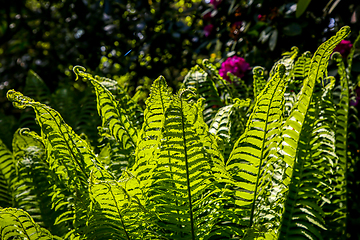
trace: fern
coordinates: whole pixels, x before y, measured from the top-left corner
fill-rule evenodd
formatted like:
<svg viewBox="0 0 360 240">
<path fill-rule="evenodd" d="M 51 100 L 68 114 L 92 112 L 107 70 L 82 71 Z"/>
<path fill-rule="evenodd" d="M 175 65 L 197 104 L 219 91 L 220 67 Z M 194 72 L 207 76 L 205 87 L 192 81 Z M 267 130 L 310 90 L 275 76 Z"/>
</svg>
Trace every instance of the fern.
<svg viewBox="0 0 360 240">
<path fill-rule="evenodd" d="M 178 96 L 174 96 L 164 114 L 164 125 L 159 145 L 160 151 L 155 155 L 153 160 L 156 167 L 153 171 L 149 185 L 150 187 L 147 193 L 149 208 L 154 210 L 159 216 L 161 220 L 158 224 L 164 229 L 166 237 L 173 238 L 203 239 L 215 224 L 216 214 L 216 198 L 209 199 L 212 195 L 218 191 L 212 179 L 211 166 L 215 169 L 220 169 L 219 163 L 215 158 L 220 155 L 213 137 L 208 132 L 208 128 L 202 117 L 203 101 L 201 98 L 197 104 L 185 102 L 185 95 L 188 91 L 182 91 Z"/>
<path fill-rule="evenodd" d="M 241 112 L 241 108 L 248 107 L 250 106 L 250 99 L 245 100 L 235 99 L 235 104 L 228 105 L 219 109 L 216 115 L 213 119 L 209 129 L 209 132 L 217 136 L 217 141 L 220 149 L 225 160 L 229 159 L 230 153 L 234 146 L 234 142 L 238 139 L 245 129 L 246 120 L 245 116 L 242 116 Z"/>
<path fill-rule="evenodd" d="M 1 239 L 5 240 L 12 239 L 25 239 L 34 240 L 61 239 L 60 237 L 54 236 L 47 230 L 41 227 L 37 224 L 34 221 L 28 213 L 20 209 L 8 208 L 0 208 L 0 229 Z"/>
<path fill-rule="evenodd" d="M 255 208 L 257 199 L 263 192 L 267 184 L 269 184 L 268 174 L 262 173 L 262 166 L 269 163 L 274 150 L 274 145 L 277 141 L 273 137 L 276 135 L 281 123 L 282 113 L 281 109 L 285 88 L 285 66 L 279 65 L 275 75 L 269 81 L 261 93 L 257 98 L 253 111 L 248 120 L 245 132 L 236 143 L 227 164 L 227 170 L 231 173 L 234 180 L 236 189 L 234 192 L 235 204 L 239 207 L 234 211 L 239 211 L 238 215 L 242 216 L 244 223 L 247 227 L 252 228 L 257 214 Z"/>
<path fill-rule="evenodd" d="M 13 205 L 14 201 L 14 191 L 11 177 L 15 174 L 15 161 L 14 161 L 12 152 L 10 152 L 3 142 L 2 142 L 0 138 L 0 206 L 7 207 L 9 207 Z"/>
<path fill-rule="evenodd" d="M 102 118 L 102 127 L 108 127 L 112 135 L 115 139 L 123 144 L 124 149 L 134 148 L 137 140 L 137 132 L 135 127 L 133 124 L 132 119 L 130 119 L 123 108 L 118 108 L 118 102 L 114 98 L 110 91 L 89 74 L 87 74 L 79 70 L 86 71 L 83 67 L 75 66 L 73 70 L 77 76 L 81 76 L 89 80 L 93 85 L 97 96 L 98 110 L 99 114 Z"/>
<path fill-rule="evenodd" d="M 313 228 L 313 224 L 320 226 L 322 225 L 317 222 L 312 222 L 308 220 L 314 218 L 310 216 L 319 210 L 313 207 L 313 213 L 305 212 L 297 218 L 298 220 L 294 222 L 296 213 L 295 205 L 298 198 L 301 194 L 298 190 L 302 183 L 302 171 L 305 167 L 305 162 L 296 160 L 299 141 L 302 137 L 302 130 L 305 123 L 311 115 L 308 111 L 312 99 L 313 91 L 315 84 L 321 84 L 321 79 L 323 79 L 325 74 L 328 61 L 332 51 L 338 43 L 348 35 L 351 30 L 347 27 L 343 27 L 337 34 L 321 45 L 313 56 L 311 64 L 308 78 L 306 78 L 301 91 L 299 101 L 295 105 L 290 115 L 286 121 L 282 130 L 283 142 L 281 145 L 282 149 L 282 155 L 284 160 L 289 166 L 286 170 L 286 174 L 289 178 L 284 183 L 289 185 L 288 195 L 286 198 L 285 209 L 280 230 L 280 239 L 288 239 L 288 238 L 299 234 L 312 239 L 314 233 L 318 238 L 319 236 Z M 296 131 L 291 131 L 292 128 Z"/>
<path fill-rule="evenodd" d="M 84 219 L 79 217 L 84 214 L 88 206 L 89 197 L 86 197 L 88 190 L 86 182 L 90 175 L 90 171 L 95 167 L 102 169 L 95 156 L 85 141 L 75 134 L 71 128 L 64 122 L 59 113 L 45 105 L 35 101 L 32 99 L 14 91 L 10 90 L 7 95 L 8 99 L 12 101 L 15 106 L 22 109 L 28 106 L 32 107 L 36 113 L 38 122 L 42 130 L 42 137 L 48 153 L 47 159 L 50 169 L 56 174 L 57 178 L 55 182 L 52 201 L 56 210 L 62 206 L 68 205 L 73 207 L 68 207 L 66 212 L 59 216 L 54 224 L 59 224 L 63 222 L 69 222 L 66 224 L 71 224 L 69 221 L 73 220 L 80 221 L 79 226 L 84 223 Z M 76 192 L 74 200 L 65 200 L 65 196 L 70 192 Z M 99 171 L 99 178 L 105 177 L 107 173 Z"/>
<path fill-rule="evenodd" d="M 94 90 L 96 97 L 88 90 L 80 99 L 87 102 L 93 96 L 97 100 L 81 109 L 76 107 L 79 118 L 71 124 L 81 135 L 76 134 L 59 113 L 48 106 L 13 90 L 8 91 L 7 98 L 18 108 L 32 107 L 42 135 L 26 129 L 20 129 L 15 133 L 11 152 L 0 142 L 0 230 L 2 239 L 59 239 L 56 235 L 64 239 L 265 239 L 339 239 L 346 236 L 349 216 L 349 174 L 348 165 L 356 160 L 348 151 L 351 144 L 349 130 L 351 113 L 349 105 L 350 73 L 337 54 L 332 57 L 337 61 L 341 92 L 338 105 L 333 102 L 333 90 L 337 81 L 327 75 L 327 64 L 334 47 L 350 33 L 346 27 L 320 46 L 312 58 L 308 52 L 297 58 L 298 49 L 294 48 L 275 63 L 266 82 L 263 67 L 254 67 L 254 92 L 239 79 L 231 75 L 232 83 L 227 82 L 219 76 L 214 66 L 206 61 L 190 70 L 181 90 L 174 95 L 161 75 L 151 86 L 144 112 L 135 101 L 141 93 L 131 98 L 117 81 L 88 74 L 83 67 L 77 66 L 73 69 L 77 76 L 87 80 Z M 93 147 L 96 121 L 92 112 L 96 107 L 102 122 L 98 129 L 101 141 L 97 149 Z M 250 99 L 239 99 L 254 94 L 255 98 L 250 106 Z M 240 86 L 244 86 L 241 93 L 235 89 Z M 92 141 L 86 137 L 90 132 Z M 74 115 L 65 111 L 64 115 Z M 99 150 L 98 156 L 93 150 Z"/>
<path fill-rule="evenodd" d="M 184 89 L 192 87 L 197 89 L 198 91 L 197 99 L 201 97 L 207 99 L 205 100 L 204 119 L 209 126 L 211 121 L 215 115 L 218 109 L 223 106 L 223 104 L 220 99 L 218 92 L 214 83 L 208 76 L 208 74 L 204 71 L 198 66 L 193 67 L 185 77 L 182 87 Z"/>
</svg>

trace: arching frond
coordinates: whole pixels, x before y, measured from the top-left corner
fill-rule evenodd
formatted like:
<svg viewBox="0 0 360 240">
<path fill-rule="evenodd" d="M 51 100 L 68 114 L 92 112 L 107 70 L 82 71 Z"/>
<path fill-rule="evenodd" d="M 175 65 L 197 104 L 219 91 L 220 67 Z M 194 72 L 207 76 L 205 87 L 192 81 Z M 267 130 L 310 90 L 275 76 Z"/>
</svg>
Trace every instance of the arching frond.
<svg viewBox="0 0 360 240">
<path fill-rule="evenodd" d="M 118 141 L 122 144 L 124 149 L 135 149 L 137 138 L 137 130 L 135 127 L 133 122 L 126 113 L 125 109 L 119 107 L 119 103 L 114 97 L 109 90 L 91 75 L 91 74 L 83 72 L 86 69 L 80 66 L 75 66 L 73 70 L 77 76 L 80 76 L 90 81 L 94 88 L 97 96 L 98 112 L 102 119 L 102 126 L 109 129 L 112 136 Z"/>
<path fill-rule="evenodd" d="M 311 53 L 309 52 L 305 52 L 296 60 L 293 71 L 293 81 L 296 86 L 299 87 L 303 82 L 308 75 L 310 69 L 311 61 Z"/>
<path fill-rule="evenodd" d="M 55 224 L 66 222 L 71 225 L 73 220 L 84 223 L 84 218 L 80 217 L 87 211 L 89 198 L 87 195 L 87 180 L 92 169 L 100 169 L 96 171 L 98 179 L 107 178 L 111 178 L 108 172 L 104 171 L 102 166 L 97 160 L 94 153 L 85 141 L 75 134 L 71 127 L 66 124 L 59 113 L 49 107 L 19 93 L 11 89 L 7 94 L 8 99 L 13 102 L 13 106 L 23 109 L 29 106 L 33 108 L 37 117 L 37 121 L 41 128 L 45 146 L 47 153 L 47 160 L 50 168 L 56 176 L 54 193 L 52 201 L 56 210 L 62 206 L 67 206 L 67 211 L 58 217 Z M 75 198 L 64 198 L 70 193 L 76 192 Z M 69 235 L 73 234 L 70 230 Z M 81 228 L 77 228 L 79 231 Z"/>
<path fill-rule="evenodd" d="M 101 181 L 91 176 L 90 185 L 90 193 L 91 201 L 87 231 L 86 236 L 91 239 L 143 239 L 155 237 L 155 239 L 161 239 L 161 235 L 156 233 L 150 227 L 146 232 L 146 230 L 150 224 L 146 218 L 146 211 L 139 199 L 135 196 L 133 196 L 134 192 L 129 192 L 125 189 L 127 185 L 131 185 L 131 181 L 138 181 L 134 179 L 126 179 L 123 177 L 121 182 L 113 181 L 109 180 L 105 181 Z"/>
<path fill-rule="evenodd" d="M 40 76 L 30 69 L 27 74 L 25 86 L 24 90 L 24 94 L 40 102 L 47 103 L 49 103 L 50 95 L 50 91 L 44 82 L 40 77 Z M 35 120 L 35 113 L 29 109 L 27 109 L 31 111 L 23 111 L 21 115 L 20 120 L 19 127 L 22 128 L 26 127 L 38 132 L 39 132 L 39 126 L 35 124 L 34 118 Z"/>
<path fill-rule="evenodd" d="M 62 238 L 53 235 L 47 230 L 41 227 L 36 223 L 34 221 L 28 213 L 20 209 L 10 208 L 0 208 L 0 231 L 1 239 L 6 240 L 17 239 L 40 240 L 51 240 L 55 239 L 59 240 Z"/>
<path fill-rule="evenodd" d="M 254 202 L 263 194 L 270 181 L 271 172 L 264 171 L 264 166 L 271 165 L 273 155 L 276 155 L 276 142 L 279 139 L 273 138 L 277 135 L 282 122 L 282 107 L 286 83 L 285 80 L 285 66 L 279 65 L 276 73 L 267 83 L 263 90 L 257 98 L 252 112 L 246 125 L 246 129 L 244 133 L 235 144 L 234 148 L 227 164 L 227 170 L 231 173 L 235 183 L 234 190 L 234 201 L 236 206 L 235 210 L 243 219 L 243 224 L 252 229 L 254 223 L 261 214 L 256 212 L 255 206 L 259 203 Z"/>
<path fill-rule="evenodd" d="M 311 216 L 315 211 L 310 213 L 300 208 L 295 207 L 297 203 L 295 196 L 299 196 L 299 189 L 302 183 L 302 177 L 305 161 L 301 161 L 301 158 L 295 159 L 298 155 L 299 143 L 300 140 L 306 143 L 306 139 L 301 139 L 308 134 L 302 132 L 304 126 L 310 126 L 305 122 L 311 122 L 311 112 L 309 112 L 310 106 L 314 92 L 315 84 L 321 85 L 325 76 L 327 64 L 332 51 L 339 42 L 349 34 L 350 30 L 348 27 L 343 27 L 338 33 L 320 46 L 312 59 L 308 78 L 304 82 L 300 95 L 299 101 L 295 105 L 290 115 L 285 123 L 282 131 L 283 141 L 281 145 L 283 159 L 288 165 L 285 174 L 285 185 L 289 184 L 289 191 L 286 198 L 285 209 L 280 230 L 280 239 L 287 239 L 300 234 L 310 239 L 321 237 L 313 226 L 322 227 L 321 222 L 317 221 Z M 303 217 L 297 221 L 293 221 L 299 210 L 302 211 Z M 317 215 L 315 219 L 321 219 Z M 305 218 L 306 222 L 302 222 Z"/>
<path fill-rule="evenodd" d="M 125 111 L 130 120 L 133 122 L 134 126 L 137 130 L 140 130 L 142 126 L 144 118 L 143 113 L 143 111 L 139 105 L 135 102 L 133 100 L 129 95 L 123 88 L 123 87 L 118 84 L 118 82 L 108 78 L 103 77 L 95 76 L 95 79 L 110 91 L 117 101 L 118 105 L 119 111 Z"/>
<path fill-rule="evenodd" d="M 146 102 L 146 108 L 144 113 L 145 117 L 143 126 L 139 135 L 135 154 L 136 156 L 136 163 L 132 170 L 134 175 L 141 179 L 144 188 L 147 184 L 146 180 L 152 173 L 153 168 L 156 167 L 156 163 L 152 160 L 159 154 L 159 147 L 164 126 L 165 116 L 165 111 L 170 105 L 172 99 L 172 95 L 164 79 L 161 75 L 158 79 L 156 79 L 151 87 L 150 95 Z"/>
<path fill-rule="evenodd" d="M 253 87 L 254 92 L 254 96 L 257 97 L 259 95 L 266 85 L 267 80 L 265 79 L 264 74 L 264 68 L 262 67 L 254 67 L 253 70 L 253 81 L 254 89 Z"/>
<path fill-rule="evenodd" d="M 43 139 L 34 132 L 32 132 L 27 129 L 20 129 L 14 134 L 13 145 L 13 153 L 16 163 L 16 174 L 13 174 L 12 178 L 14 189 L 15 198 L 14 201 L 14 207 L 22 209 L 29 213 L 36 223 L 50 230 L 55 234 L 60 236 L 67 232 L 65 226 L 58 225 L 54 227 L 55 220 L 63 211 L 53 211 L 51 208 L 51 198 L 54 181 L 50 178 L 52 174 L 46 161 L 45 147 L 43 143 Z"/>
</svg>

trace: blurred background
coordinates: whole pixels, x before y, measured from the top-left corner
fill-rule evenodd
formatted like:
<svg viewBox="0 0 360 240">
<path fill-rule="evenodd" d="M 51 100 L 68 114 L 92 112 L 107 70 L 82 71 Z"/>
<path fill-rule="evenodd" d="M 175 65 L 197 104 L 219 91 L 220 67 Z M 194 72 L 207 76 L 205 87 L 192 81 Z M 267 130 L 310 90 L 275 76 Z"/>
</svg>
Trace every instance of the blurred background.
<svg viewBox="0 0 360 240">
<path fill-rule="evenodd" d="M 74 81 L 73 66 L 78 65 L 84 66 L 88 72 L 117 80 L 132 95 L 139 86 L 148 85 L 161 74 L 165 77 L 170 87 L 177 91 L 187 71 L 196 64 L 200 64 L 203 59 L 209 59 L 218 69 L 227 58 L 235 55 L 244 58 L 251 68 L 255 66 L 262 66 L 269 70 L 275 61 L 280 58 L 282 53 L 290 50 L 293 45 L 299 47 L 301 53 L 305 51 L 314 52 L 321 43 L 333 35 L 344 25 L 351 26 L 352 32 L 348 39 L 353 42 L 359 32 L 360 3 L 356 0 L 307 0 L 291 1 L 269 0 L 182 0 L 178 1 L 162 0 L 2 0 L 0 10 L 0 129 L 12 131 L 18 127 L 12 125 L 12 120 L 1 120 L 6 116 L 13 116 L 13 120 L 19 117 L 19 110 L 15 109 L 6 98 L 6 92 L 11 88 L 23 93 L 29 69 L 33 71 L 42 78 L 50 94 L 65 98 L 70 95 L 81 96 L 86 90 L 86 83 Z M 251 71 L 247 71 L 243 79 L 251 85 L 252 80 Z M 360 63 L 354 60 L 353 71 L 360 72 Z M 66 115 L 59 106 L 60 113 Z"/>
</svg>

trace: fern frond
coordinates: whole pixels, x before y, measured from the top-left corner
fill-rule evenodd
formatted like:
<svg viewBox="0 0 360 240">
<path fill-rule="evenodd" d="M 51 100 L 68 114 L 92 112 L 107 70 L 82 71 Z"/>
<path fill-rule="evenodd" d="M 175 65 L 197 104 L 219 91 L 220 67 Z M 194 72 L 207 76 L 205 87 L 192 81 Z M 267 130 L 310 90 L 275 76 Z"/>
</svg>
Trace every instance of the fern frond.
<svg viewBox="0 0 360 240">
<path fill-rule="evenodd" d="M 265 87 L 258 97 L 253 109 L 253 111 L 248 120 L 244 134 L 236 142 L 227 164 L 227 170 L 231 173 L 235 183 L 234 199 L 236 207 L 235 211 L 240 215 L 243 220 L 245 225 L 250 228 L 254 227 L 253 225 L 257 220 L 257 216 L 262 214 L 256 212 L 257 199 L 263 194 L 270 180 L 268 172 L 264 171 L 264 166 L 271 165 L 272 159 L 272 155 L 276 154 L 276 141 L 279 141 L 275 137 L 282 122 L 282 107 L 286 83 L 285 78 L 285 66 L 278 64 L 278 69 L 271 79 L 267 83 Z"/>
<path fill-rule="evenodd" d="M 330 55 L 331 55 L 332 51 L 339 42 L 349 34 L 350 30 L 348 27 L 343 27 L 337 34 L 321 45 L 318 49 L 314 55 L 312 59 L 308 78 L 305 79 L 303 86 L 299 94 L 299 99 L 294 106 L 290 115 L 284 124 L 282 132 L 284 139 L 282 146 L 283 160 L 291 167 L 287 169 L 287 175 L 292 177 L 292 167 L 294 164 L 294 160 L 296 153 L 297 146 L 301 129 L 305 119 L 309 105 L 311 101 L 314 87 L 316 82 L 320 82 L 318 83 L 321 84 L 321 80 L 324 76 Z M 296 131 L 292 131 L 293 128 Z M 284 184 L 288 184 L 288 182 Z"/>
<path fill-rule="evenodd" d="M 291 50 L 291 52 L 286 52 L 282 54 L 284 56 L 274 64 L 270 72 L 269 76 L 270 78 L 275 74 L 277 69 L 279 65 L 284 65 L 286 70 L 286 75 L 289 75 L 291 71 L 293 68 L 295 60 L 299 51 L 300 50 L 296 47 L 292 47 Z"/>
<path fill-rule="evenodd" d="M 80 66 L 75 66 L 73 70 L 77 77 L 80 76 L 90 81 L 90 82 L 94 87 L 97 96 L 97 100 L 98 112 L 102 119 L 102 126 L 106 128 L 108 127 L 112 136 L 118 141 L 122 143 L 124 149 L 135 149 L 137 138 L 137 130 L 134 125 L 133 121 L 129 117 L 124 109 L 119 107 L 119 103 L 118 102 L 107 88 L 103 85 L 90 74 L 83 72 L 86 69 Z"/>
<path fill-rule="evenodd" d="M 12 152 L 8 149 L 1 139 L 0 140 L 0 206 L 3 207 L 12 207 L 14 204 L 14 191 L 13 182 L 11 178 L 16 174 L 15 171 L 15 163 Z"/>
<path fill-rule="evenodd" d="M 296 86 L 299 87 L 303 82 L 308 75 L 309 73 L 311 62 L 311 53 L 309 52 L 305 52 L 297 59 L 294 66 L 293 75 L 293 81 Z"/>
<path fill-rule="evenodd" d="M 126 114 L 133 123 L 135 128 L 138 130 L 140 130 L 142 126 L 144 118 L 143 111 L 139 105 L 135 102 L 123 88 L 123 87 L 118 84 L 118 82 L 108 78 L 103 77 L 95 76 L 95 79 L 110 91 L 118 102 L 118 108 L 121 109 L 125 110 Z"/>
<path fill-rule="evenodd" d="M 78 102 L 78 105 L 76 106 L 76 110 L 73 123 L 75 125 L 68 124 L 73 127 L 74 131 L 79 135 L 83 135 L 85 134 L 93 145 L 96 145 L 98 138 L 99 138 L 98 133 L 96 126 L 101 125 L 101 120 L 97 113 L 97 105 L 95 99 L 96 98 L 95 93 L 92 92 L 92 89 L 86 88 L 82 93 L 82 95 Z M 70 106 L 66 106 L 67 110 Z"/>
<path fill-rule="evenodd" d="M 143 126 L 139 135 L 137 146 L 135 153 L 136 157 L 136 163 L 133 169 L 134 175 L 141 179 L 141 183 L 144 183 L 144 187 L 146 184 L 145 178 L 146 180 L 151 174 L 152 170 L 155 166 L 153 160 L 159 153 L 159 147 L 163 129 L 164 128 L 165 114 L 166 109 L 170 106 L 170 103 L 172 99 L 172 95 L 170 90 L 169 90 L 164 78 L 161 76 L 157 79 L 156 79 L 151 87 L 150 95 L 146 102 L 146 108 L 144 113 L 145 117 Z"/>
<path fill-rule="evenodd" d="M 185 77 L 181 88 L 185 89 L 191 87 L 196 88 L 198 92 L 196 98 L 196 99 L 203 98 L 205 99 L 204 119 L 207 124 L 210 125 L 211 121 L 216 114 L 216 112 L 219 108 L 223 106 L 219 96 L 218 92 L 214 83 L 208 76 L 208 74 L 197 65 L 191 69 Z"/>
<path fill-rule="evenodd" d="M 293 179 L 290 185 L 288 198 L 291 199 L 292 208 L 291 213 L 285 212 L 292 215 L 292 222 L 288 229 L 289 235 L 284 238 L 290 238 L 295 235 L 299 235 L 299 231 L 305 236 L 311 239 L 322 239 L 323 235 L 320 231 L 327 230 L 324 219 L 325 215 L 321 205 L 330 203 L 331 193 L 332 189 L 331 182 L 333 164 L 337 161 L 338 157 L 335 154 L 335 110 L 332 103 L 332 90 L 336 80 L 332 77 L 329 84 L 322 88 L 317 85 L 315 88 L 312 101 L 309 107 L 301 133 L 299 143 L 299 148 L 296 159 L 293 175 Z"/>
<path fill-rule="evenodd" d="M 16 174 L 13 175 L 13 182 L 15 194 L 15 203 L 14 207 L 23 209 L 28 212 L 35 221 L 35 222 L 44 227 L 45 226 L 55 234 L 61 236 L 68 231 L 64 226 L 59 225 L 54 228 L 55 219 L 63 212 L 59 211 L 54 212 L 51 208 L 51 197 L 53 186 L 53 179 L 51 180 L 52 173 L 46 161 L 45 147 L 43 143 L 43 139 L 34 132 L 32 132 L 27 129 L 20 129 L 14 134 L 13 145 L 13 153 L 16 163 Z"/>
<path fill-rule="evenodd" d="M 202 67 L 208 74 L 208 78 L 215 84 L 216 88 L 221 100 L 225 105 L 232 104 L 233 100 L 237 98 L 243 99 L 252 97 L 251 89 L 239 78 L 231 74 L 230 73 L 230 78 L 232 82 L 231 84 L 225 80 L 219 75 L 218 71 L 214 65 L 210 63 L 206 58 L 202 63 Z"/>
<path fill-rule="evenodd" d="M 245 100 L 235 99 L 235 103 L 230 105 L 225 106 L 219 109 L 216 115 L 213 119 L 209 129 L 209 132 L 213 134 L 217 137 L 217 141 L 220 149 L 225 160 L 226 161 L 230 155 L 230 153 L 233 148 L 236 141 L 244 131 L 245 129 L 246 120 L 245 117 L 241 116 L 240 111 L 241 108 L 250 106 L 250 99 Z"/>
<path fill-rule="evenodd" d="M 34 221 L 28 213 L 20 209 L 10 208 L 0 208 L 0 229 L 1 239 L 6 240 L 17 239 L 40 240 L 47 240 L 47 239 L 51 240 L 56 239 L 60 240 L 61 238 L 53 235 L 47 230 L 41 227 L 36 223 Z"/>
<path fill-rule="evenodd" d="M 24 89 L 24 94 L 38 101 L 46 103 L 49 103 L 50 95 L 50 91 L 44 82 L 40 77 L 40 76 L 33 71 L 29 69 L 26 79 L 26 81 Z M 35 115 L 33 111 L 23 111 L 20 118 L 20 122 L 19 127 L 22 128 L 26 127 L 37 131 L 38 133 L 39 128 L 36 124 L 34 120 L 35 119 Z"/>
<path fill-rule="evenodd" d="M 120 182 L 114 181 L 100 181 L 93 177 L 90 179 L 90 196 L 92 200 L 90 207 L 90 217 L 87 223 L 88 227 L 87 228 L 86 236 L 91 239 L 145 239 L 145 230 L 147 226 L 144 216 L 144 210 L 137 198 L 128 193 L 125 188 L 132 181 L 124 180 Z M 161 239 L 158 234 L 156 239 Z M 151 238 L 149 233 L 147 237 Z"/>
<path fill-rule="evenodd" d="M 67 206 L 67 210 L 58 217 L 55 224 L 66 222 L 71 225 L 73 220 L 84 222 L 81 217 L 87 210 L 89 198 L 87 195 L 88 190 L 87 183 L 91 170 L 95 169 L 99 179 L 108 178 L 112 178 L 110 174 L 103 169 L 102 165 L 98 162 L 94 153 L 85 141 L 75 134 L 71 127 L 66 124 L 59 113 L 49 107 L 19 93 L 13 90 L 9 90 L 7 94 L 8 99 L 13 102 L 13 106 L 23 109 L 29 106 L 33 108 L 37 117 L 37 121 L 41 128 L 45 146 L 47 153 L 47 159 L 50 169 L 55 173 L 56 177 L 53 193 L 52 202 L 56 210 L 63 206 Z M 73 198 L 68 198 L 69 192 L 76 196 Z M 80 229 L 80 225 L 76 227 L 73 229 Z"/>
<path fill-rule="evenodd" d="M 327 64 L 332 51 L 339 42 L 348 35 L 350 31 L 349 27 L 343 27 L 337 34 L 321 45 L 313 56 L 308 78 L 304 82 L 303 86 L 300 93 L 300 98 L 293 108 L 283 127 L 282 133 L 283 141 L 280 146 L 283 159 L 288 166 L 286 169 L 284 177 L 284 186 L 290 186 L 286 199 L 285 207 L 280 230 L 280 239 L 287 239 L 300 233 L 305 237 L 312 239 L 321 237 L 314 225 L 321 228 L 323 224 L 316 220 L 322 218 L 319 216 L 312 217 L 318 210 L 313 207 L 311 213 L 305 211 L 304 209 L 295 207 L 297 203 L 294 199 L 294 196 L 298 196 L 298 190 L 301 186 L 305 161 L 301 160 L 301 158 L 295 159 L 298 154 L 304 154 L 299 152 L 299 141 L 303 141 L 306 143 L 305 137 L 310 130 L 310 123 L 312 119 L 311 110 L 309 113 L 310 106 L 314 93 L 315 84 L 321 85 L 325 76 Z M 298 222 L 294 221 L 294 216 L 298 214 L 298 211 L 302 211 L 303 217 Z M 302 134 L 305 125 L 308 129 Z M 303 219 L 307 219 L 304 225 Z M 301 223 L 301 225 L 295 226 Z"/>
<path fill-rule="evenodd" d="M 349 104 L 350 100 L 349 93 L 349 76 L 347 72 L 341 55 L 337 52 L 332 55 L 332 59 L 336 61 L 340 78 L 340 100 L 336 107 L 336 143 L 335 154 L 339 157 L 335 163 L 334 161 L 334 172 L 332 178 L 334 189 L 331 193 L 331 198 L 332 204 L 329 206 L 324 205 L 328 210 L 326 221 L 329 228 L 329 240 L 336 235 L 340 236 L 345 234 L 344 231 L 346 226 L 347 216 L 347 199 L 348 197 L 347 188 L 348 150 L 348 138 L 349 112 L 350 108 Z"/>
<path fill-rule="evenodd" d="M 197 104 L 187 102 L 185 98 L 186 89 L 177 96 L 174 96 L 165 112 L 165 118 L 161 140 L 159 148 L 160 152 L 153 160 L 156 165 L 150 180 L 150 187 L 147 193 L 148 206 L 158 214 L 161 220 L 158 224 L 164 229 L 166 236 L 172 239 L 184 238 L 189 239 L 203 239 L 210 231 L 216 222 L 217 205 L 218 201 L 216 197 L 210 198 L 219 191 L 214 184 L 213 176 L 212 172 L 216 169 L 221 169 L 221 155 L 217 147 L 214 137 L 208 132 L 208 128 L 203 119 L 202 114 L 204 100 L 200 99 Z"/>
<path fill-rule="evenodd" d="M 352 63 L 356 49 L 360 47 L 360 33 L 355 40 L 348 56 L 347 61 L 348 65 L 347 69 L 347 73 L 350 74 L 352 69 Z"/>
<path fill-rule="evenodd" d="M 254 67 L 253 70 L 253 74 L 254 96 L 257 97 L 264 88 L 266 84 L 267 81 L 264 76 L 264 68 L 262 67 Z"/>
</svg>

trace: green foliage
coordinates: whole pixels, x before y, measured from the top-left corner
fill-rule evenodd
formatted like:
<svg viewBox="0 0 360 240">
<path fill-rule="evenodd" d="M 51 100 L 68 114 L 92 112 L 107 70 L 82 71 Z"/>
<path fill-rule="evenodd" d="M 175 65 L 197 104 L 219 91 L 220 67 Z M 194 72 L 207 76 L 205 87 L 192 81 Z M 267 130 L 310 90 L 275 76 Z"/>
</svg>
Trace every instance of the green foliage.
<svg viewBox="0 0 360 240">
<path fill-rule="evenodd" d="M 13 90 L 8 91 L 7 98 L 19 109 L 30 107 L 34 110 L 41 134 L 25 129 L 18 130 L 14 136 L 11 152 L 1 141 L 0 146 L 0 206 L 0 233 L 4 239 L 22 238 L 35 239 L 96 239 L 331 239 L 345 239 L 349 233 L 349 197 L 348 188 L 349 170 L 357 160 L 348 151 L 350 118 L 349 89 L 353 84 L 341 58 L 334 54 L 333 58 L 338 64 L 341 92 L 338 105 L 333 102 L 333 93 L 338 81 L 327 75 L 328 61 L 336 45 L 350 33 L 349 27 L 344 27 L 334 36 L 320 46 L 312 58 L 307 52 L 299 57 L 297 47 L 285 54 L 273 67 L 267 80 L 262 67 L 254 68 L 254 88 L 243 88 L 241 93 L 235 90 L 245 82 L 231 75 L 232 83 L 224 81 L 217 73 L 214 66 L 206 61 L 190 70 L 180 90 L 174 95 L 162 75 L 153 82 L 144 110 L 129 96 L 118 82 L 86 73 L 85 68 L 77 66 L 73 69 L 77 77 L 87 81 L 95 93 L 97 111 L 101 119 L 99 146 L 92 146 L 80 128 L 72 129 L 55 109 Z"/>
</svg>

